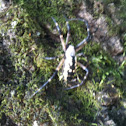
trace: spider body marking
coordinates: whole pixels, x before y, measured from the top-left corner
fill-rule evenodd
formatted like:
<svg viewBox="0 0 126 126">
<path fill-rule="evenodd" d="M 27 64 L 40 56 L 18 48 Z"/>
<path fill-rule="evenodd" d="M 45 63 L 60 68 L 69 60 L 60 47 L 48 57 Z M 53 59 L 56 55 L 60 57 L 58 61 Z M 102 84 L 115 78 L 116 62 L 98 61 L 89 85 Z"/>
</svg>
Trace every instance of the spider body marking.
<svg viewBox="0 0 126 126">
<path fill-rule="evenodd" d="M 50 82 L 61 68 L 63 65 L 63 71 L 62 75 L 65 82 L 71 81 L 72 80 L 72 76 L 74 75 L 76 68 L 77 64 L 80 67 L 86 72 L 84 78 L 83 76 L 83 81 L 82 79 L 80 84 L 79 82 L 81 81 L 78 80 L 77 84 L 70 87 L 68 87 L 64 90 L 67 90 L 75 88 L 81 86 L 87 78 L 89 72 L 87 68 L 82 64 L 78 62 L 77 61 L 77 57 L 80 56 L 84 56 L 84 54 L 82 53 L 76 54 L 77 52 L 83 48 L 85 44 L 89 41 L 90 37 L 90 34 L 88 22 L 84 19 L 77 18 L 67 19 L 66 20 L 67 29 L 68 31 L 67 33 L 66 44 L 63 38 L 63 34 L 62 36 L 61 31 L 58 24 L 54 18 L 52 17 L 53 22 L 54 22 L 60 37 L 61 43 L 64 53 L 64 55 L 62 55 L 55 57 L 43 57 L 43 59 L 49 60 L 53 60 L 59 58 L 57 57 L 62 57 L 62 58 L 59 64 L 56 68 L 54 73 L 53 74 L 48 80 L 48 81 L 43 84 L 37 91 L 32 94 L 30 98 L 31 98 L 36 94 Z M 78 45 L 74 47 L 73 45 L 68 45 L 70 34 L 70 29 L 69 22 L 72 21 L 81 21 L 85 23 L 87 29 L 87 33 L 88 33 L 87 37 L 81 41 Z"/>
<path fill-rule="evenodd" d="M 76 59 L 75 52 L 76 54 L 74 46 L 70 45 L 69 45 L 65 52 L 65 58 L 63 68 L 63 78 L 65 82 L 70 81 L 71 80 L 73 75 L 74 75 L 75 71 L 76 63 L 77 57 Z"/>
</svg>

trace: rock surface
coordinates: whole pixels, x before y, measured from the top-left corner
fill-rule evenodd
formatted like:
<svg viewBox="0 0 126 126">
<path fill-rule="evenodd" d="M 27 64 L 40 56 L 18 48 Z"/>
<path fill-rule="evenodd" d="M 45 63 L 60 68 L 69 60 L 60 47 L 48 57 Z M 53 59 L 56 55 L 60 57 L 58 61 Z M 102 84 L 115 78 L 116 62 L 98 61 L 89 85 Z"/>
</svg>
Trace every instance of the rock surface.
<svg viewBox="0 0 126 126">
<path fill-rule="evenodd" d="M 88 9 L 84 3 L 83 3 L 80 8 L 80 10 L 77 16 L 78 16 L 85 19 L 89 22 L 90 26 L 90 28 L 92 35 L 92 41 L 94 41 L 100 43 L 105 51 L 109 52 L 111 56 L 113 56 L 113 58 L 115 58 L 114 56 L 116 56 L 123 53 L 123 49 L 124 50 L 119 37 L 118 35 L 112 36 L 109 35 L 109 31 L 107 21 L 106 22 L 106 17 L 105 15 L 101 15 L 103 16 L 96 18 L 98 19 L 94 19 L 93 15 L 91 15 Z M 117 62 L 121 63 L 121 60 L 117 61 L 117 58 L 116 60 Z M 118 56 L 121 57 L 126 58 L 122 55 Z M 118 22 L 120 21 L 118 21 L 117 24 L 119 24 Z M 116 21 L 116 18 L 115 19 Z"/>
</svg>

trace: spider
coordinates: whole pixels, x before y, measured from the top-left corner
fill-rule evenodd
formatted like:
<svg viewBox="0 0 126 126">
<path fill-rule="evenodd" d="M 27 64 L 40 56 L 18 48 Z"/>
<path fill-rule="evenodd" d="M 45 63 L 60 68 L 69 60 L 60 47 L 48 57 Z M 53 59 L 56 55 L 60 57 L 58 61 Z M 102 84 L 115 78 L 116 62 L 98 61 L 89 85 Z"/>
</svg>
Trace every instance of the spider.
<svg viewBox="0 0 126 126">
<path fill-rule="evenodd" d="M 62 75 L 65 82 L 68 83 L 66 82 L 73 80 L 71 79 L 75 72 L 76 68 L 77 65 L 81 67 L 86 73 L 84 77 L 83 78 L 79 84 L 79 82 L 78 80 L 78 84 L 76 84 L 70 87 L 68 87 L 64 90 L 67 90 L 75 88 L 81 86 L 87 78 L 89 72 L 87 68 L 82 64 L 79 62 L 77 62 L 77 56 L 82 56 L 85 54 L 81 53 L 76 54 L 76 52 L 77 52 L 83 48 L 85 44 L 89 41 L 90 37 L 90 34 L 88 22 L 84 19 L 76 18 L 68 19 L 66 18 L 67 33 L 66 42 L 64 41 L 63 36 L 61 33 L 61 31 L 58 24 L 55 19 L 55 18 L 52 17 L 52 19 L 55 24 L 56 28 L 59 33 L 61 43 L 64 53 L 65 54 L 61 55 L 62 58 L 55 70 L 55 71 L 51 77 L 35 92 L 31 96 L 31 98 L 43 88 L 50 82 L 51 82 L 51 81 L 61 68 L 63 65 Z M 70 27 L 69 22 L 71 21 L 79 21 L 84 22 L 87 28 L 87 32 L 88 34 L 86 38 L 84 39 L 75 47 L 72 45 L 68 44 L 70 35 Z M 58 57 L 43 57 L 43 59 L 50 60 L 56 59 L 61 56 L 56 56 Z"/>
</svg>

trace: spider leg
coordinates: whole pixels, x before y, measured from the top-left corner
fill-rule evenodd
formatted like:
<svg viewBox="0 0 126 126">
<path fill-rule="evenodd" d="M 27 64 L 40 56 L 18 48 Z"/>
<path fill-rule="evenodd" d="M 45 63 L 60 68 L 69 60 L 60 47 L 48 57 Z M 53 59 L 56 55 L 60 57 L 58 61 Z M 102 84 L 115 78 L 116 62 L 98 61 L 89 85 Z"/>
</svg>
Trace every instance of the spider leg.
<svg viewBox="0 0 126 126">
<path fill-rule="evenodd" d="M 65 41 L 64 43 L 63 34 L 62 36 L 61 31 L 58 24 L 54 18 L 52 17 L 53 22 L 54 22 L 59 33 L 61 42 L 64 52 L 65 52 L 66 48 Z"/>
<path fill-rule="evenodd" d="M 80 21 L 84 22 L 87 28 L 87 33 L 88 33 L 87 37 L 80 42 L 75 48 L 76 52 L 80 51 L 79 50 L 83 48 L 83 46 L 87 43 L 90 38 L 90 34 L 88 22 L 84 19 L 77 18 L 74 18 L 70 19 L 66 19 L 69 21 Z"/>
<path fill-rule="evenodd" d="M 42 57 L 42 59 L 49 60 L 53 60 L 59 58 L 57 57 Z"/>
<path fill-rule="evenodd" d="M 85 57 L 84 53 L 79 53 L 75 56 L 80 57 L 82 56 Z"/>
<path fill-rule="evenodd" d="M 82 69 L 86 71 L 86 73 L 82 81 L 80 81 L 82 82 L 78 84 L 71 87 L 64 89 L 67 90 L 72 89 L 78 87 L 82 85 L 87 78 L 89 72 L 87 68 L 83 65 L 81 63 L 77 62 L 77 63 Z"/>
<path fill-rule="evenodd" d="M 68 32 L 67 32 L 66 45 L 68 44 L 70 35 L 70 27 L 68 19 L 67 19 L 65 15 L 66 23 Z"/>
<path fill-rule="evenodd" d="M 31 98 L 35 95 L 43 89 L 41 88 L 44 88 L 50 81 L 51 83 L 51 81 L 60 69 L 64 62 L 64 58 L 62 58 L 59 64 L 56 68 L 55 72 L 53 74 L 41 87 L 36 91 L 32 94 L 30 98 Z"/>
<path fill-rule="evenodd" d="M 83 19 L 78 19 L 80 20 L 84 22 L 85 22 L 85 24 L 87 28 L 87 34 L 88 34 L 86 38 L 81 41 L 75 48 L 76 52 L 77 52 L 84 47 L 85 44 L 89 41 L 90 37 L 90 33 L 89 26 L 87 21 Z"/>
<path fill-rule="evenodd" d="M 63 57 L 63 55 L 58 55 L 60 56 L 52 57 L 42 57 L 42 59 L 48 60 L 52 60 L 56 59 L 60 57 Z"/>
</svg>

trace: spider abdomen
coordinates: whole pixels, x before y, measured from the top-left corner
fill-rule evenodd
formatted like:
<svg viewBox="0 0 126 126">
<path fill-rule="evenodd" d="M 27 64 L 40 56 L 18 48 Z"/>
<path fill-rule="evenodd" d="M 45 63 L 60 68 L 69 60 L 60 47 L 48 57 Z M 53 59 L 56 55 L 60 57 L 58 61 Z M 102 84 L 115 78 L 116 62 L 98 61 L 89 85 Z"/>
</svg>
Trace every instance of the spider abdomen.
<svg viewBox="0 0 126 126">
<path fill-rule="evenodd" d="M 75 50 L 74 46 L 70 45 L 69 45 L 65 53 L 65 58 L 63 70 L 63 75 L 64 81 L 70 81 L 72 78 L 75 72 L 76 62 Z"/>
</svg>

